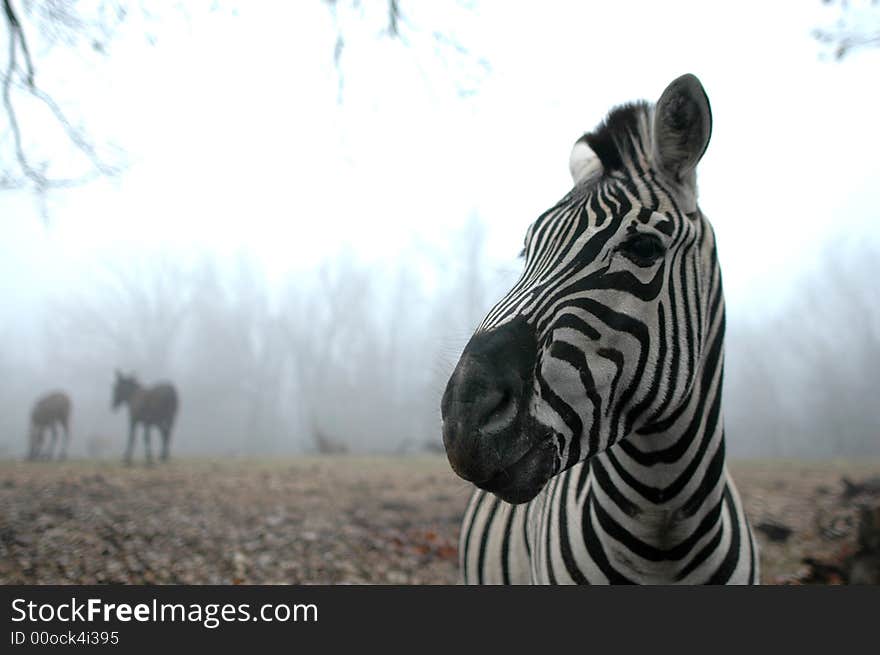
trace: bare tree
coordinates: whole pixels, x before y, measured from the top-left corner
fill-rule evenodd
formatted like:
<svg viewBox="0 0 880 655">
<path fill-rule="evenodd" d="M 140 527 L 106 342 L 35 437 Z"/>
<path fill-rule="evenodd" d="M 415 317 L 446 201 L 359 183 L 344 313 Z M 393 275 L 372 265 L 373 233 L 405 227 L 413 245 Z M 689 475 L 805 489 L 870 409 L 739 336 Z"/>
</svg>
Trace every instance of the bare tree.
<svg viewBox="0 0 880 655">
<path fill-rule="evenodd" d="M 87 15 L 76 2 L 60 0 L 32 0 L 20 3 L 20 7 L 11 0 L 3 0 L 3 19 L 9 42 L 7 61 L 0 71 L 0 81 L 2 85 L 3 113 L 11 139 L 0 142 L 0 189 L 31 187 L 41 198 L 48 190 L 80 185 L 100 175 L 113 175 L 120 170 L 120 161 L 111 162 L 80 125 L 75 124 L 52 94 L 39 83 L 39 73 L 31 45 L 37 37 L 43 49 L 50 49 L 60 42 L 69 46 L 87 40 L 94 51 L 101 52 L 117 24 L 123 20 L 126 12 L 123 6 L 109 1 L 99 3 L 95 15 Z M 86 163 L 78 174 L 52 173 L 49 160 L 40 158 L 28 145 L 20 106 L 28 102 L 35 103 L 49 112 L 67 140 L 67 145 Z M 43 204 L 44 219 L 47 212 Z"/>
<path fill-rule="evenodd" d="M 3 25 L 9 37 L 8 57 L 0 72 L 3 101 L 2 117 L 8 126 L 9 139 L 0 139 L 0 189 L 30 188 L 36 193 L 44 220 L 48 219 L 45 194 L 50 190 L 81 185 L 97 177 L 118 174 L 124 166 L 122 152 L 106 144 L 99 146 L 80 122 L 70 119 L 70 107 L 64 107 L 52 90 L 41 84 L 41 66 L 45 64 L 45 54 L 60 45 L 70 49 L 85 44 L 94 54 L 105 55 L 120 26 L 136 14 L 149 23 L 157 17 L 143 2 L 134 0 L 102 0 L 86 4 L 72 0 L 3 0 Z M 332 54 L 338 76 L 338 99 L 341 103 L 344 84 L 344 52 L 356 46 L 355 31 L 401 43 L 427 78 L 437 71 L 426 72 L 422 51 L 434 52 L 436 61 L 443 64 L 460 95 L 471 94 L 489 66 L 484 59 L 473 55 L 455 36 L 452 25 L 429 27 L 411 18 L 410 8 L 400 0 L 385 0 L 380 4 L 349 0 L 324 0 L 332 14 L 337 31 Z M 50 154 L 40 156 L 33 142 L 43 138 L 38 127 L 24 118 L 33 103 L 47 110 L 64 136 L 67 145 L 54 144 Z M 76 172 L 56 170 L 61 159 L 77 159 Z M 188 16 L 190 7 L 179 1 L 173 5 L 173 11 Z M 448 0 L 450 8 L 469 9 L 459 0 Z M 234 6 L 234 0 L 210 5 L 211 12 L 223 5 Z M 156 37 L 146 27 L 144 37 L 152 44 Z M 59 147 L 71 152 L 60 153 Z M 43 55 L 42 62 L 35 53 Z"/>
<path fill-rule="evenodd" d="M 241 254 L 232 271 L 223 271 L 214 259 L 206 259 L 200 264 L 194 285 L 198 290 L 189 312 L 183 349 L 186 354 L 181 377 L 187 388 L 193 407 L 203 408 L 190 417 L 190 427 L 198 433 L 211 435 L 214 441 L 245 452 L 271 452 L 283 436 L 285 420 L 283 405 L 286 391 L 284 383 L 288 360 L 282 344 L 277 319 L 270 306 L 267 284 L 256 262 Z M 214 408 L 209 412 L 203 411 L 207 407 Z"/>
<path fill-rule="evenodd" d="M 39 361 L 28 364 L 20 348 L 1 350 L 0 426 L 12 437 L 25 429 L 15 404 L 48 382 L 69 387 L 77 407 L 80 432 L 96 440 L 92 450 L 123 450 L 124 424 L 108 410 L 113 368 L 136 372 L 146 381 L 169 377 L 181 391 L 180 452 L 244 454 L 338 450 L 354 452 L 410 452 L 439 447 L 439 396 L 462 346 L 491 302 L 511 284 L 509 277 L 495 282 L 485 254 L 485 232 L 476 217 L 433 253 L 416 248 L 394 262 L 361 262 L 345 250 L 317 270 L 291 274 L 285 287 L 273 287 L 255 258 L 241 256 L 235 264 L 212 256 L 190 263 L 164 250 L 118 265 L 104 266 L 88 285 L 89 292 L 59 296 L 45 314 L 46 331 L 38 345 Z"/>
<path fill-rule="evenodd" d="M 358 40 L 359 32 L 368 31 L 376 37 L 399 43 L 405 56 L 411 58 L 424 78 L 435 77 L 428 70 L 438 63 L 459 96 L 471 96 L 490 69 L 488 61 L 468 47 L 457 37 L 453 21 L 446 25 L 432 24 L 419 18 L 417 3 L 392 0 L 371 3 L 358 0 L 324 0 L 331 12 L 336 32 L 333 51 L 333 59 L 337 74 L 337 99 L 341 104 L 345 85 L 344 54 L 350 50 L 357 51 L 350 44 Z M 472 3 L 456 0 L 447 0 L 443 8 L 460 13 L 455 18 L 459 19 L 472 9 Z"/>
<path fill-rule="evenodd" d="M 97 351 L 116 359 L 116 366 L 161 372 L 169 368 L 197 291 L 188 266 L 168 253 L 160 253 L 155 256 L 136 259 L 124 265 L 106 264 L 87 293 L 72 294 L 60 293 L 51 304 L 47 318 L 48 342 L 53 345 L 55 360 L 72 367 L 81 361 L 94 361 L 90 354 Z"/>
<path fill-rule="evenodd" d="M 725 388 L 731 449 L 738 454 L 789 456 L 847 456 L 876 454 L 880 440 L 880 416 L 874 399 L 880 380 L 880 313 L 871 279 L 877 252 L 869 243 L 854 247 L 837 240 L 825 249 L 816 273 L 802 280 L 798 292 L 779 307 L 779 313 L 750 325 L 732 323 L 727 344 Z"/>
</svg>

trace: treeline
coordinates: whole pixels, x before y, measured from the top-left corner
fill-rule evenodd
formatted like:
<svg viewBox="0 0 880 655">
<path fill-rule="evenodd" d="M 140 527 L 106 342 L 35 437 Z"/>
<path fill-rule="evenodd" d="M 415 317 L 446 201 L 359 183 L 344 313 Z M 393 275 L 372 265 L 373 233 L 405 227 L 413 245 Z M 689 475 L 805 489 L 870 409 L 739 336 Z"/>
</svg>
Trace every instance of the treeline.
<svg viewBox="0 0 880 655">
<path fill-rule="evenodd" d="M 450 240 L 447 251 L 421 249 L 393 262 L 366 264 L 344 250 L 315 270 L 291 274 L 282 280 L 269 280 L 257 259 L 243 254 L 233 261 L 207 256 L 188 258 L 156 253 L 100 267 L 88 288 L 57 294 L 47 302 L 42 320 L 44 327 L 24 343 L 4 339 L 0 372 L 3 386 L 0 448 L 10 457 L 23 449 L 27 415 L 35 395 L 53 386 L 68 389 L 74 401 L 72 454 L 117 457 L 123 450 L 127 419 L 110 411 L 110 392 L 114 369 L 136 374 L 144 384 L 170 378 L 180 389 L 181 405 L 173 452 L 242 455 L 326 451 L 398 453 L 441 449 L 439 399 L 459 352 L 493 297 L 512 281 L 516 271 L 485 271 L 483 227 L 474 219 Z"/>
<path fill-rule="evenodd" d="M 734 455 L 749 456 L 809 457 L 880 455 L 880 406 L 877 401 L 880 384 L 880 294 L 876 286 L 876 271 L 880 250 L 876 243 L 865 242 L 858 244 L 842 241 L 828 243 L 794 292 L 775 312 L 753 321 L 730 322 L 728 329 L 725 386 L 725 410 L 729 449 Z"/>
<path fill-rule="evenodd" d="M 441 449 L 439 404 L 444 385 L 464 343 L 492 303 L 508 289 L 518 274 L 518 264 L 487 270 L 483 227 L 473 219 L 442 250 L 419 248 L 392 263 L 363 263 L 344 251 L 315 270 L 291 274 L 281 281 L 268 279 L 258 261 L 243 254 L 233 262 L 213 257 L 179 258 L 165 252 L 99 268 L 91 283 L 47 300 L 38 329 L 28 336 L 0 334 L 0 456 L 24 454 L 27 416 L 35 396 L 53 386 L 68 389 L 74 400 L 72 455 L 122 456 L 127 419 L 110 411 L 110 390 L 115 368 L 136 373 L 144 383 L 172 379 L 181 391 L 181 408 L 173 454 L 261 455 L 310 452 L 409 452 Z M 870 274 L 878 253 L 867 247 L 832 249 L 783 306 L 753 322 L 729 321 L 725 383 L 728 448 L 735 457 L 880 455 L 880 416 L 875 399 L 880 383 L 880 307 Z"/>
</svg>

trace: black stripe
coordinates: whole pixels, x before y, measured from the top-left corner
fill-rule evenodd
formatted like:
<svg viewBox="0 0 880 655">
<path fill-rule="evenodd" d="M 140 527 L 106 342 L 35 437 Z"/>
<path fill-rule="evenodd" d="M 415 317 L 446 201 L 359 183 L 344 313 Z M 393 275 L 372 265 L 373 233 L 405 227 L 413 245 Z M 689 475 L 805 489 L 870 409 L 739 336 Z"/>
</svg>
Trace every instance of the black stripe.
<svg viewBox="0 0 880 655">
<path fill-rule="evenodd" d="M 703 502 L 717 486 L 723 474 L 725 458 L 725 446 L 723 438 L 722 438 L 707 468 L 704 473 L 699 485 L 692 495 L 682 506 L 681 511 L 687 516 L 692 516 L 696 513 Z"/>
<path fill-rule="evenodd" d="M 563 480 L 560 494 L 556 498 L 559 502 L 558 522 L 560 538 L 560 550 L 564 565 L 569 576 L 576 584 L 588 584 L 588 581 L 578 567 L 572 551 L 568 533 L 567 499 L 570 479 L 570 475 L 565 473 L 561 476 Z"/>
<path fill-rule="evenodd" d="M 590 510 L 594 503 L 595 498 L 591 488 L 588 493 L 583 506 L 581 519 L 584 542 L 590 557 L 600 570 L 604 573 L 610 584 L 636 584 L 632 580 L 626 577 L 611 565 L 595 532 L 590 525 Z"/>
<path fill-rule="evenodd" d="M 491 530 L 494 517 L 501 502 L 499 498 L 493 495 L 492 498 L 492 505 L 484 525 L 484 530 L 481 538 L 477 566 L 477 584 L 481 585 L 484 584 L 484 569 L 485 559 L 488 541 Z"/>
<path fill-rule="evenodd" d="M 512 529 L 517 507 L 510 507 L 508 519 L 505 524 L 502 542 L 501 551 L 502 583 L 506 585 L 510 584 L 509 560 L 510 552 L 510 545 Z"/>
<path fill-rule="evenodd" d="M 600 348 L 597 352 L 598 355 L 614 363 L 616 368 L 609 391 L 609 409 L 615 398 L 617 386 L 624 370 L 624 355 L 620 350 L 607 348 Z"/>
<path fill-rule="evenodd" d="M 676 577 L 677 582 L 683 580 L 708 559 L 717 549 L 721 542 L 723 535 L 722 524 L 719 520 L 717 532 L 713 537 L 691 560 L 679 573 Z"/>
<path fill-rule="evenodd" d="M 749 578 L 750 584 L 759 584 L 759 580 L 757 578 L 757 574 L 756 565 L 757 559 L 755 551 L 755 547 L 754 538 L 750 529 L 748 533 L 750 552 L 750 569 Z"/>
<path fill-rule="evenodd" d="M 580 473 L 577 484 L 576 491 L 577 497 L 579 498 L 587 481 L 592 467 L 592 462 L 595 460 L 588 460 L 583 463 L 581 468 Z"/>
<path fill-rule="evenodd" d="M 551 300 L 555 301 L 573 295 L 595 290 L 611 290 L 625 293 L 645 302 L 652 301 L 658 297 L 663 289 L 665 270 L 665 263 L 661 262 L 651 279 L 647 282 L 643 282 L 631 272 L 627 270 L 608 272 L 606 267 L 596 271 L 580 279 L 575 283 L 561 288 Z"/>
<path fill-rule="evenodd" d="M 586 396 L 593 407 L 593 419 L 590 426 L 589 443 L 589 454 L 595 454 L 599 448 L 599 435 L 601 424 L 602 401 L 597 391 L 584 353 L 567 342 L 557 341 L 552 344 L 549 354 L 556 359 L 567 362 L 579 372 L 581 382 L 584 387 Z M 565 468 L 572 466 L 580 460 L 580 449 L 579 438 L 583 435 L 578 431 L 569 448 L 569 455 L 568 462 Z"/>
<path fill-rule="evenodd" d="M 714 335 L 712 343 L 702 363 L 701 394 L 694 418 L 688 432 L 692 438 L 696 434 L 692 431 L 698 428 L 706 398 L 706 394 L 711 382 L 717 371 L 723 348 L 723 331 L 719 331 Z M 665 432 L 673 426 L 687 407 L 688 402 L 682 402 L 678 409 L 668 418 L 646 426 L 637 432 L 642 435 L 656 434 Z M 671 447 L 668 453 L 657 451 L 651 454 L 660 461 L 675 462 L 687 448 L 690 442 L 682 444 L 678 442 Z M 715 394 L 720 397 L 720 393 Z"/>
<path fill-rule="evenodd" d="M 558 414 L 571 432 L 571 438 L 572 442 L 577 442 L 581 437 L 583 430 L 582 422 L 577 413 L 553 391 L 539 370 L 535 375 L 539 385 L 541 397 L 550 407 L 554 411 Z M 562 449 L 559 450 L 561 455 Z"/>
<path fill-rule="evenodd" d="M 740 542 L 740 530 L 738 522 L 738 518 L 734 510 L 735 506 L 729 487 L 726 487 L 725 491 L 724 500 L 730 514 L 731 534 L 731 543 L 724 561 L 708 581 L 707 584 L 724 584 L 728 582 L 734 571 L 738 562 Z"/>
<path fill-rule="evenodd" d="M 690 381 L 696 368 L 697 363 L 696 359 L 697 355 L 694 338 L 694 329 L 692 323 L 692 314 L 691 309 L 692 301 L 689 294 L 689 287 L 686 273 L 687 257 L 693 249 L 693 241 L 682 249 L 682 254 L 679 263 L 678 269 L 680 273 L 681 293 L 681 306 L 683 310 L 683 317 L 685 328 L 685 335 L 687 372 L 685 376 L 686 380 Z M 674 284 L 670 278 L 670 286 Z"/>
<path fill-rule="evenodd" d="M 624 432 L 627 434 L 631 433 L 634 425 L 638 419 L 655 401 L 660 389 L 660 382 L 665 365 L 666 347 L 665 339 L 663 330 L 661 329 L 660 334 L 658 355 L 656 361 L 654 374 L 646 392 L 640 401 L 627 413 L 624 425 Z M 662 304 L 658 304 L 658 322 L 662 327 L 664 320 L 664 313 Z"/>
<path fill-rule="evenodd" d="M 599 201 L 599 193 L 594 193 L 590 195 L 589 204 L 589 208 L 593 215 L 594 219 L 594 223 L 596 227 L 600 227 L 605 221 L 607 214 Z"/>
<path fill-rule="evenodd" d="M 624 469 L 615 456 L 613 449 L 605 451 L 609 461 L 626 484 L 652 503 L 660 504 L 677 496 L 692 477 L 702 462 L 709 444 L 711 442 L 720 413 L 720 394 L 717 394 L 706 423 L 706 431 L 702 433 L 702 437 L 698 450 L 685 468 L 669 486 L 660 488 L 647 485 L 638 480 L 634 476 Z M 699 413 L 694 419 L 693 423 L 699 424 L 701 416 Z"/>
<path fill-rule="evenodd" d="M 613 484 L 607 471 L 599 459 L 592 460 L 595 481 L 616 505 L 626 514 L 632 517 L 636 516 L 639 512 L 637 506 L 624 496 L 618 488 Z"/>
<path fill-rule="evenodd" d="M 623 545 L 630 551 L 641 558 L 653 562 L 678 561 L 687 556 L 691 551 L 697 541 L 708 533 L 720 519 L 723 502 L 719 501 L 713 509 L 706 514 L 693 532 L 677 544 L 667 549 L 660 548 L 644 542 L 628 531 L 613 518 L 597 500 L 594 504 L 596 516 L 600 526 L 608 535 Z"/>
<path fill-rule="evenodd" d="M 470 523 L 467 522 L 467 515 L 465 516 L 463 526 L 467 525 L 461 550 L 462 550 L 460 559 L 462 568 L 462 578 L 467 583 L 469 570 L 467 558 L 470 551 L 470 542 L 476 524 L 475 520 L 486 493 L 482 491 L 477 491 L 472 499 L 470 506 L 472 510 L 470 514 Z"/>
<path fill-rule="evenodd" d="M 546 518 L 544 523 L 547 527 L 546 531 L 545 548 L 545 561 L 547 569 L 548 581 L 550 585 L 555 585 L 557 582 L 554 572 L 552 562 L 552 544 L 551 540 L 552 534 L 553 509 L 557 499 L 556 494 L 559 484 L 559 475 L 551 482 L 552 488 L 548 491 L 549 495 L 549 500 L 546 504 L 549 517 Z"/>
<path fill-rule="evenodd" d="M 580 317 L 570 313 L 566 313 L 558 317 L 554 324 L 554 330 L 565 328 L 569 328 L 583 334 L 592 340 L 598 340 L 600 337 L 600 333 Z"/>
</svg>

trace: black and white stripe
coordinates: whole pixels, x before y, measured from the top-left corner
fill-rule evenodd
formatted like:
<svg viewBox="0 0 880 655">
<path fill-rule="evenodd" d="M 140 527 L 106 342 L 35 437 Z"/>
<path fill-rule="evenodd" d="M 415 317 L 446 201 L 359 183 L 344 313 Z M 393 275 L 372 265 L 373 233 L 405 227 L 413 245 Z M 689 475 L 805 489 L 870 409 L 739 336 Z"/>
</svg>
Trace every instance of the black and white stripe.
<svg viewBox="0 0 880 655">
<path fill-rule="evenodd" d="M 460 542 L 462 576 L 465 583 L 758 583 L 758 552 L 734 485 L 726 469 L 721 403 L 723 366 L 724 304 L 713 231 L 696 204 L 695 168 L 710 139 L 711 115 L 703 87 L 689 74 L 672 82 L 655 106 L 639 102 L 614 109 L 602 125 L 576 142 L 570 166 L 576 185 L 565 198 L 535 221 L 526 235 L 524 272 L 514 288 L 491 310 L 464 351 L 443 398 L 444 442 L 454 470 L 478 486 L 465 513 Z"/>
</svg>

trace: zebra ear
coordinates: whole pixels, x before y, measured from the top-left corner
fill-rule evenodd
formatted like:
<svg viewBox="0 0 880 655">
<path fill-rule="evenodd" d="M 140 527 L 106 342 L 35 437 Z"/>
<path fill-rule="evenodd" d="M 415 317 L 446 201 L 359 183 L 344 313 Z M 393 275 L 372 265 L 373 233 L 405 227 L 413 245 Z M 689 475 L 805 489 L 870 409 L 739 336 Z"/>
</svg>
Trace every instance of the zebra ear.
<svg viewBox="0 0 880 655">
<path fill-rule="evenodd" d="M 654 163 L 658 169 L 675 181 L 695 187 L 695 168 L 707 148 L 711 135 L 712 119 L 709 101 L 704 89 L 697 77 L 691 74 L 685 74 L 673 81 L 663 92 L 655 107 L 653 134 Z"/>
<path fill-rule="evenodd" d="M 599 158 L 586 142 L 586 135 L 575 141 L 570 155 L 569 168 L 575 186 L 589 177 L 602 172 L 602 165 Z"/>
</svg>

